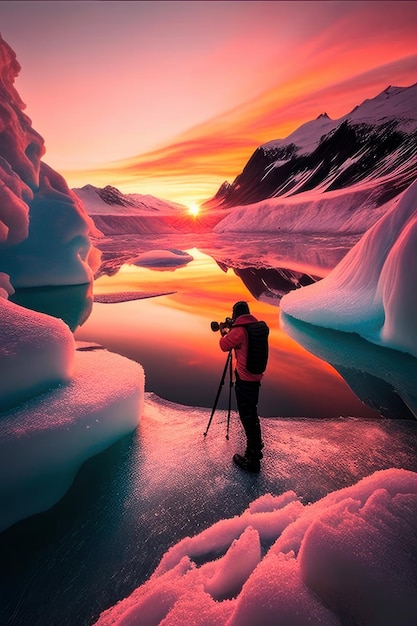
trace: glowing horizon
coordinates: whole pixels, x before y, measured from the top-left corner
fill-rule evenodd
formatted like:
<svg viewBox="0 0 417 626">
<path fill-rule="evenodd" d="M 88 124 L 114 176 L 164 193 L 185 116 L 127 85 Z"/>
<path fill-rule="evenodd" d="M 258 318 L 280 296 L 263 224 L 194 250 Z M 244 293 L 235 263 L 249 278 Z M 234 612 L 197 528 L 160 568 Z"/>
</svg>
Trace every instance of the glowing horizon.
<svg viewBox="0 0 417 626">
<path fill-rule="evenodd" d="M 302 124 L 326 112 L 333 120 L 342 117 L 367 98 L 373 98 L 390 85 L 407 87 L 417 82 L 417 48 L 415 37 L 417 22 L 417 3 L 392 0 L 385 2 L 266 2 L 257 0 L 224 2 L 78 2 L 76 12 L 72 2 L 0 2 L 1 35 L 16 54 L 22 69 L 15 84 L 34 128 L 45 140 L 46 153 L 43 160 L 64 176 L 70 187 L 113 185 L 125 193 L 148 194 L 188 206 L 211 198 L 225 180 L 232 182 L 261 143 L 285 138 Z"/>
</svg>

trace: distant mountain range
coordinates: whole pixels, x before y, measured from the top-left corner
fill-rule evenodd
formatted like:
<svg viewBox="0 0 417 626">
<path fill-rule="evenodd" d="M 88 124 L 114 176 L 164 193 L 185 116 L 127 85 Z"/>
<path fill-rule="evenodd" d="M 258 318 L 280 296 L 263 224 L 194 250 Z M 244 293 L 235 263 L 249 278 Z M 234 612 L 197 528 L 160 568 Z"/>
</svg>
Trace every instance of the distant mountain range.
<svg viewBox="0 0 417 626">
<path fill-rule="evenodd" d="M 376 206 L 382 205 L 409 186 L 417 174 L 417 83 L 409 87 L 389 87 L 373 99 L 366 100 L 352 111 L 338 120 L 331 120 L 325 112 L 314 120 L 304 124 L 286 138 L 270 141 L 257 148 L 242 171 L 232 183 L 224 182 L 215 196 L 203 205 L 207 208 L 224 208 L 255 203 L 269 198 L 286 197 L 314 190 L 321 193 L 349 187 L 354 185 L 379 182 L 375 202 Z"/>
<path fill-rule="evenodd" d="M 186 214 L 187 207 L 141 194 L 124 194 L 110 186 L 100 189 L 90 185 L 73 190 L 83 202 L 98 228 L 106 234 L 131 233 L 165 233 L 182 231 L 253 232 L 335 232 L 358 233 L 365 232 L 389 207 L 399 194 L 417 178 L 417 83 L 409 87 L 389 87 L 373 99 L 368 99 L 341 118 L 333 120 L 325 113 L 302 125 L 286 138 L 270 141 L 257 148 L 242 171 L 232 183 L 224 182 L 214 197 L 203 203 L 204 219 L 194 220 Z"/>
<path fill-rule="evenodd" d="M 76 188 L 72 190 L 81 201 L 87 212 L 93 220 L 96 227 L 105 235 L 130 234 L 165 234 L 179 232 L 205 232 L 211 229 L 224 215 L 208 217 L 203 222 L 199 220 L 194 220 L 187 206 L 148 195 L 134 193 L 124 194 L 119 190 L 111 185 L 101 188 L 88 184 L 81 188 Z"/>
<path fill-rule="evenodd" d="M 119 215 L 124 214 L 133 215 L 131 214 L 143 215 L 155 213 L 168 214 L 176 214 L 180 210 L 184 210 L 184 206 L 180 204 L 159 199 L 153 196 L 134 193 L 124 194 L 116 188 L 110 185 L 103 188 L 99 188 L 89 184 L 81 188 L 72 189 L 83 202 L 87 204 L 90 214 L 106 214 L 110 215 L 115 214 Z"/>
<path fill-rule="evenodd" d="M 146 234 L 158 234 L 169 233 L 178 231 L 174 225 L 179 215 L 185 211 L 187 207 L 174 203 L 159 199 L 150 195 L 134 194 L 124 194 L 115 187 L 108 185 L 102 189 L 89 184 L 81 188 L 74 188 L 73 191 L 82 202 L 98 229 L 106 235 L 137 233 Z"/>
</svg>

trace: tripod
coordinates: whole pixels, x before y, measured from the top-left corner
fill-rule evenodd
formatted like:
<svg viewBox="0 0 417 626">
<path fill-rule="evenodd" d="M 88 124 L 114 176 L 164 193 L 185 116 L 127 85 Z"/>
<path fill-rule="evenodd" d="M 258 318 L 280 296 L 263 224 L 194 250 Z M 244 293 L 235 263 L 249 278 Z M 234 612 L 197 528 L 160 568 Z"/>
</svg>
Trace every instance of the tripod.
<svg viewBox="0 0 417 626">
<path fill-rule="evenodd" d="M 203 434 L 204 438 L 207 434 L 213 418 L 225 379 L 227 371 L 229 370 L 229 385 L 228 408 L 227 422 L 226 435 L 226 439 L 229 439 L 229 427 L 230 423 L 231 403 L 231 390 L 233 385 L 232 374 L 232 353 L 233 352 L 229 351 L 224 368 L 219 386 L 215 400 L 206 430 Z"/>
</svg>

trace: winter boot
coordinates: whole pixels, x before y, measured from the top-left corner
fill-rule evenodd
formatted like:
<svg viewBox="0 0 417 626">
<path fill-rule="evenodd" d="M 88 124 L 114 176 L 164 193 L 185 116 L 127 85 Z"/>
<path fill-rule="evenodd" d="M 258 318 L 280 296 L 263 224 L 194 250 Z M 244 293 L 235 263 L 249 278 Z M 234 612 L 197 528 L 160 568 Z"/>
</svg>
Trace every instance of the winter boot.
<svg viewBox="0 0 417 626">
<path fill-rule="evenodd" d="M 246 471 L 256 473 L 260 473 L 260 458 L 255 456 L 247 456 L 247 452 L 244 456 L 236 453 L 233 457 L 233 462 L 240 468 Z"/>
</svg>

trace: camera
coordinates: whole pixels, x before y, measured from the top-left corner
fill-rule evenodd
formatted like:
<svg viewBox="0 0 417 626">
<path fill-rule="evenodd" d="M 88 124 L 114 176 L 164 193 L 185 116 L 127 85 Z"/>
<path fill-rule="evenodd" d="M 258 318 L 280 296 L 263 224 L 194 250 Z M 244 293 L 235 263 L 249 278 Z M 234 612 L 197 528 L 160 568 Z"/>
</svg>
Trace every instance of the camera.
<svg viewBox="0 0 417 626">
<path fill-rule="evenodd" d="M 211 324 L 211 329 L 214 333 L 220 330 L 221 334 L 224 334 L 225 329 L 230 330 L 233 324 L 233 322 L 232 318 L 228 317 L 227 316 L 223 322 L 212 321 Z"/>
</svg>

